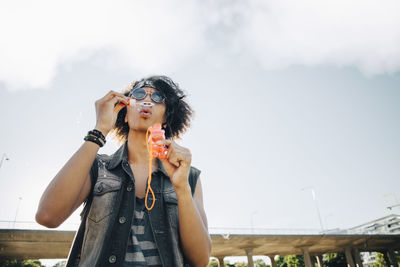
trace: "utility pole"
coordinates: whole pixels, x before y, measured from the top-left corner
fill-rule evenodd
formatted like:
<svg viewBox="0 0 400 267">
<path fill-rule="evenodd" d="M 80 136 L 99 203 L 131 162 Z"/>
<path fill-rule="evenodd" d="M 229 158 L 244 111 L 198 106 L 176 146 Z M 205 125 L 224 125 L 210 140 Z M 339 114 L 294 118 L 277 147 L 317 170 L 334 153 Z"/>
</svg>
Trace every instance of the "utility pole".
<svg viewBox="0 0 400 267">
<path fill-rule="evenodd" d="M 3 153 L 0 163 L 0 170 L 2 166 L 4 160 L 8 161 L 11 160 L 7 157 L 6 153 Z"/>
<path fill-rule="evenodd" d="M 22 197 L 20 197 L 19 196 L 18 201 L 17 207 L 14 220 L 13 224 L 13 228 L 15 228 L 15 224 L 16 222 L 19 209 L 20 203 L 22 199 Z"/>
<path fill-rule="evenodd" d="M 317 201 L 315 192 L 312 186 L 307 186 L 309 187 L 302 188 L 302 192 L 303 191 L 307 189 L 310 189 L 311 191 L 313 200 L 315 204 L 316 209 L 318 216 L 319 221 L 322 233 L 324 232 L 324 230 L 321 217 Z"/>
</svg>

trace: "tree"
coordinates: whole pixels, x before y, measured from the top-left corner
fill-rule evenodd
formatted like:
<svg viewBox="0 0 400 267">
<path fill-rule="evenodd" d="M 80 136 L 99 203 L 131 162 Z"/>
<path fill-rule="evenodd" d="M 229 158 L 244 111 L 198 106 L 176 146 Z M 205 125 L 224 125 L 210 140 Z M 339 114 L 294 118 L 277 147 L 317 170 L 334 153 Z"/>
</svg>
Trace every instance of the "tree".
<svg viewBox="0 0 400 267">
<path fill-rule="evenodd" d="M 257 267 L 271 267 L 265 263 L 262 259 L 258 259 L 254 261 L 254 266 Z"/>
<path fill-rule="evenodd" d="M 379 252 L 376 252 L 375 261 L 374 266 L 377 267 L 387 267 L 386 260 L 385 262 L 384 254 Z"/>
<path fill-rule="evenodd" d="M 5 262 L 4 267 L 44 267 L 39 260 L 9 260 Z"/>
<path fill-rule="evenodd" d="M 64 260 L 64 261 L 57 262 L 53 267 L 65 267 L 67 262 L 67 261 Z"/>
<path fill-rule="evenodd" d="M 212 259 L 208 262 L 210 263 L 206 266 L 209 267 L 218 267 L 219 265 L 218 261 L 216 259 Z"/>
<path fill-rule="evenodd" d="M 279 267 L 287 267 L 287 264 L 285 262 L 285 257 L 281 256 L 280 255 L 276 261 L 276 266 Z"/>
<path fill-rule="evenodd" d="M 324 265 L 326 265 L 328 267 L 347 267 L 347 262 L 343 253 L 331 253 L 329 254 L 325 254 L 324 257 Z"/>
<path fill-rule="evenodd" d="M 278 260 L 276 262 L 277 267 L 305 267 L 303 255 L 288 255 L 286 256 L 279 256 Z"/>
</svg>

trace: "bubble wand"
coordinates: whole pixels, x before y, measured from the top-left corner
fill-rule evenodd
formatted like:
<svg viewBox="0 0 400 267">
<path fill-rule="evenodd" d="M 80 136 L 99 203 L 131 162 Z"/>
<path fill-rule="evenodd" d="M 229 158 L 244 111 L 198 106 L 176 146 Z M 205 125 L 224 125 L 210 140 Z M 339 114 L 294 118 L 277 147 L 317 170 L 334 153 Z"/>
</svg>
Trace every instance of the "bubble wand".
<svg viewBox="0 0 400 267">
<path fill-rule="evenodd" d="M 146 132 L 147 148 L 149 155 L 149 173 L 148 180 L 147 189 L 145 197 L 145 205 L 147 210 L 151 210 L 155 204 L 155 197 L 153 189 L 151 188 L 152 172 L 152 162 L 153 158 L 166 159 L 167 153 L 167 148 L 165 145 L 161 145 L 157 144 L 158 141 L 166 139 L 164 134 L 165 132 L 161 127 L 161 123 L 157 123 L 152 126 L 148 128 Z M 152 205 L 148 208 L 147 199 L 150 191 L 153 198 Z"/>
</svg>

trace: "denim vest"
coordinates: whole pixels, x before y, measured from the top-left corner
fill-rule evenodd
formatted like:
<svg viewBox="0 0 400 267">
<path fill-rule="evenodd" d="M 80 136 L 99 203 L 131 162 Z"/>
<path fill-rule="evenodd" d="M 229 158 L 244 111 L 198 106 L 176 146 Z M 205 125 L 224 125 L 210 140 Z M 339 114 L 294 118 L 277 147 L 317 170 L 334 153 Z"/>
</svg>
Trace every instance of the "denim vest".
<svg viewBox="0 0 400 267">
<path fill-rule="evenodd" d="M 91 171 L 92 183 L 92 189 L 81 215 L 81 224 L 74 240 L 68 259 L 67 266 L 122 266 L 125 256 L 135 205 L 135 194 L 134 179 L 127 158 L 127 144 L 125 143 L 119 150 L 112 155 L 97 155 Z M 179 234 L 179 223 L 177 197 L 173 186 L 162 165 L 159 160 L 159 168 L 153 173 L 151 184 L 156 200 L 153 209 L 148 212 L 155 242 L 158 248 L 163 266 L 189 266 L 183 254 L 182 246 Z M 189 182 L 193 195 L 200 171 L 192 166 L 189 175 Z M 150 193 L 148 199 L 150 204 L 153 200 Z"/>
</svg>

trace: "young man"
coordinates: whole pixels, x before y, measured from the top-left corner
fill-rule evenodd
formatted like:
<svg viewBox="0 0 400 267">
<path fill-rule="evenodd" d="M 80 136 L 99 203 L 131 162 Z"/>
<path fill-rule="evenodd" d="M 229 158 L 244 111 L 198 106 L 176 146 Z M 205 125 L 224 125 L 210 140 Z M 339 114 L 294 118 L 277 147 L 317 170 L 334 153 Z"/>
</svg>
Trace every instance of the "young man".
<svg viewBox="0 0 400 267">
<path fill-rule="evenodd" d="M 83 144 L 59 172 L 47 187 L 40 201 L 36 217 L 37 222 L 47 227 L 53 228 L 58 226 L 66 219 L 84 202 L 85 206 L 82 215 L 82 223 L 76 235 L 68 260 L 68 266 L 189 266 L 204 266 L 208 264 L 211 248 L 211 242 L 207 226 L 207 221 L 203 206 L 201 183 L 199 177 L 200 171 L 191 166 L 191 154 L 189 150 L 176 144 L 173 139 L 179 136 L 189 125 L 192 110 L 184 99 L 184 94 L 170 78 L 163 76 L 153 76 L 132 84 L 130 90 L 123 94 L 112 91 L 96 102 L 96 128 L 88 133 Z M 165 131 L 166 140 L 157 142 L 169 148 L 165 159 L 154 158 L 151 163 L 152 174 L 151 187 L 154 192 L 155 200 L 154 208 L 148 210 L 144 202 L 150 207 L 154 200 L 152 194 L 146 194 L 149 170 L 149 154 L 147 149 L 146 130 L 156 123 L 160 123 Z M 124 143 L 117 152 L 110 156 L 96 154 L 105 141 L 105 137 L 111 131 Z M 135 105 L 129 105 L 129 99 L 134 99 Z M 145 101 L 145 106 L 139 105 Z"/>
</svg>

